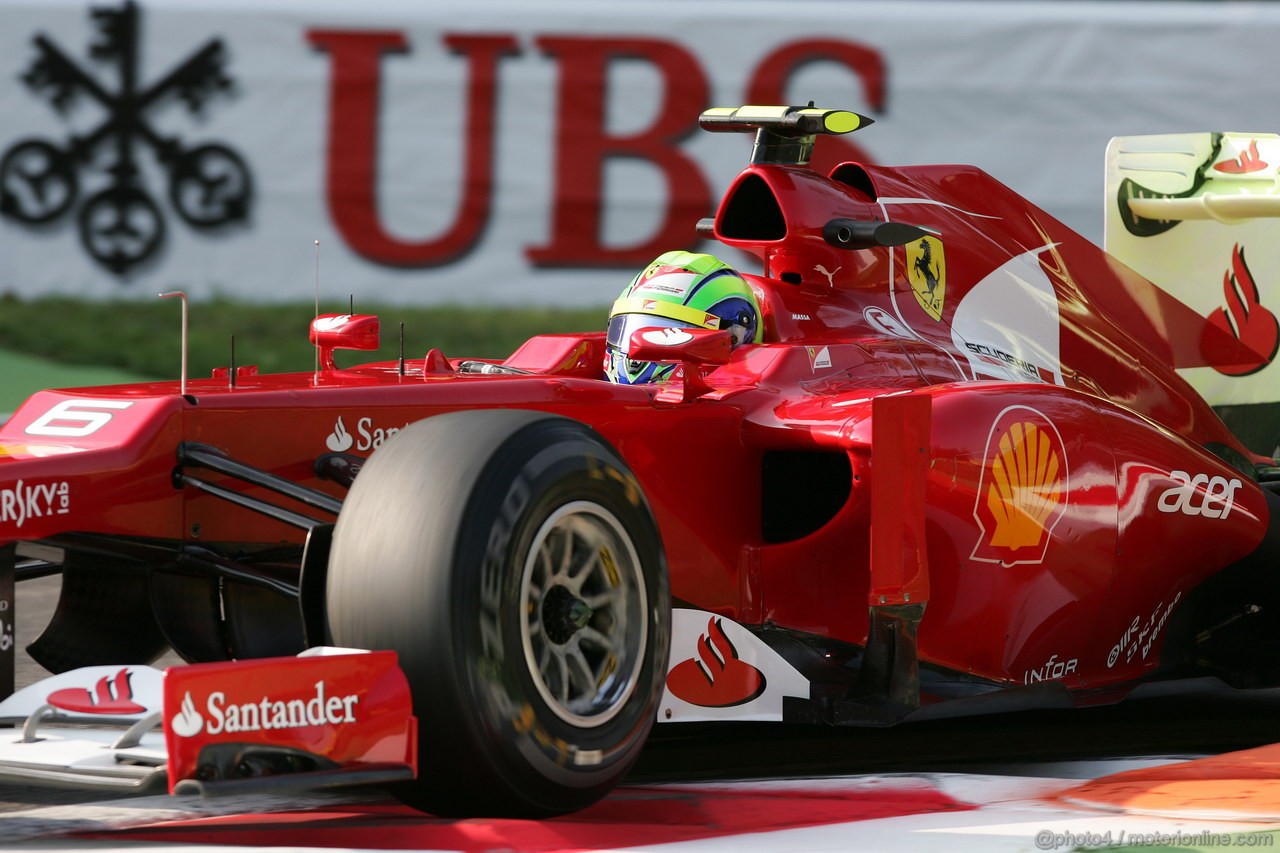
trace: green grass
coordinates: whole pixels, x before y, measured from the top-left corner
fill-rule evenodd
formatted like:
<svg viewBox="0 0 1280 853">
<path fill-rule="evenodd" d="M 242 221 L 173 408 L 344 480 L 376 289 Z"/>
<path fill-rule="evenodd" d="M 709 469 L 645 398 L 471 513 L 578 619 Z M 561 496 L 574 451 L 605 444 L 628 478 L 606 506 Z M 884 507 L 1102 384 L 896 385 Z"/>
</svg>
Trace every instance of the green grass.
<svg viewBox="0 0 1280 853">
<path fill-rule="evenodd" d="M 10 295 L 0 296 L 0 349 L 68 364 L 117 368 L 140 377 L 176 378 L 180 361 L 180 307 L 176 300 L 93 302 L 57 297 L 23 300 Z M 396 359 L 398 352 L 399 322 L 405 322 L 405 356 L 420 357 L 434 346 L 449 356 L 504 357 L 533 334 L 604 329 L 608 309 L 534 309 L 441 307 L 423 308 L 360 305 L 359 311 L 381 316 L 382 346 L 378 352 L 340 355 L 340 363 Z M 191 304 L 189 376 L 207 376 L 211 369 L 230 363 L 230 337 L 234 334 L 237 365 L 257 365 L 263 373 L 309 370 L 314 362 L 314 349 L 308 341 L 308 326 L 314 310 L 310 303 L 261 305 L 219 300 Z M 342 308 L 321 304 L 322 313 L 336 312 Z M 10 369 L 0 372 L 8 385 Z"/>
<path fill-rule="evenodd" d="M 0 350 L 0 406 L 0 418 L 4 413 L 13 411 L 22 402 L 37 391 L 47 388 L 86 386 L 113 384 L 141 381 L 144 377 L 118 368 L 89 365 L 68 365 L 22 354 Z"/>
</svg>

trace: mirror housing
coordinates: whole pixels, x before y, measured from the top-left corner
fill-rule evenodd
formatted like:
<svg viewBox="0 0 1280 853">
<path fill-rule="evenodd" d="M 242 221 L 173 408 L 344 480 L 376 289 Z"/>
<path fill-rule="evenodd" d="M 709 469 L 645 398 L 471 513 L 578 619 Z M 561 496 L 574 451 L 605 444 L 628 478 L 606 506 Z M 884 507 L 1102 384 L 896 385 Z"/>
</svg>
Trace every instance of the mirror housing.
<svg viewBox="0 0 1280 853">
<path fill-rule="evenodd" d="M 732 349 L 732 334 L 726 330 L 664 328 L 660 327 L 649 327 L 636 330 L 629 340 L 628 357 L 634 361 L 655 362 L 678 362 L 695 365 L 722 365 L 729 362 Z"/>
<path fill-rule="evenodd" d="M 326 314 L 315 317 L 310 326 L 310 341 L 318 348 L 320 365 L 323 370 L 337 370 L 333 354 L 336 349 L 371 351 L 378 349 L 380 342 L 380 328 L 379 319 L 376 315 Z"/>
<path fill-rule="evenodd" d="M 629 340 L 628 357 L 636 361 L 663 362 L 681 362 L 683 375 L 683 402 L 689 403 L 713 390 L 704 379 L 703 367 L 727 364 L 730 360 L 733 346 L 731 331 L 692 328 L 686 329 L 650 327 L 636 330 Z"/>
</svg>

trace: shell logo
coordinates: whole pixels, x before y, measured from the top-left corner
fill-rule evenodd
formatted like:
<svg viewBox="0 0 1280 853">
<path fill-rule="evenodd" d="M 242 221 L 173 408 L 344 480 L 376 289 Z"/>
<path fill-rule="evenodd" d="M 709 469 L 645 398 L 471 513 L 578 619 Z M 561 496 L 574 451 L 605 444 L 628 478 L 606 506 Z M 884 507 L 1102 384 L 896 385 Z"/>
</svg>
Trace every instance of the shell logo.
<svg viewBox="0 0 1280 853">
<path fill-rule="evenodd" d="M 1042 412 L 1026 406 L 1013 406 L 1002 411 L 993 424 L 987 442 L 974 511 L 980 530 L 979 540 L 971 556 L 976 561 L 998 563 L 1005 566 L 1040 563 L 1044 559 L 1053 530 L 1065 512 L 1069 497 L 1067 458 L 1062 438 L 1054 424 Z"/>
</svg>

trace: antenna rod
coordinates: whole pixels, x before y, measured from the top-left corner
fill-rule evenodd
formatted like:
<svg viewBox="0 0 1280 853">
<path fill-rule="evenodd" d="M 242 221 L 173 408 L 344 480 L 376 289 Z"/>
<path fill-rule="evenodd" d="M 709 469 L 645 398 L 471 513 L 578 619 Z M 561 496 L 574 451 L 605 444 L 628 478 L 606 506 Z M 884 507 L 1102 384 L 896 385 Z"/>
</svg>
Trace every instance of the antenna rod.
<svg viewBox="0 0 1280 853">
<path fill-rule="evenodd" d="M 320 255 L 320 242 L 317 238 L 314 242 L 315 252 L 315 305 L 313 317 L 313 322 L 319 315 L 319 283 L 320 279 L 319 275 Z M 315 361 L 314 370 L 317 375 L 319 372 L 319 346 L 317 343 L 315 354 Z"/>
<path fill-rule="evenodd" d="M 236 376 L 235 341 L 235 335 L 230 335 L 230 365 L 228 374 L 229 384 L 229 388 L 234 389 L 236 386 Z"/>
<path fill-rule="evenodd" d="M 186 396 L 186 391 L 188 368 L 188 301 L 187 294 L 183 291 L 172 291 L 158 294 L 158 298 L 169 298 L 176 297 L 181 299 L 181 361 L 180 394 Z"/>
<path fill-rule="evenodd" d="M 404 337 L 404 332 L 405 326 L 404 322 L 400 322 L 399 327 L 399 375 L 404 376 L 405 374 Z"/>
<path fill-rule="evenodd" d="M 349 294 L 349 315 L 354 315 L 354 298 L 353 294 Z"/>
</svg>

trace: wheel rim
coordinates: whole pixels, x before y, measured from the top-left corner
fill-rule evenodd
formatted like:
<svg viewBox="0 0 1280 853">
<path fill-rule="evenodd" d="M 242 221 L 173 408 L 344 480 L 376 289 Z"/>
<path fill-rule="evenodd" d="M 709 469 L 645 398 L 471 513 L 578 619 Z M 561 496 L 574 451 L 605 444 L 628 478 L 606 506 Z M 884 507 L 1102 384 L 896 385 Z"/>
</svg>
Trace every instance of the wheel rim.
<svg viewBox="0 0 1280 853">
<path fill-rule="evenodd" d="M 647 599 L 640 560 L 628 534 L 615 516 L 596 502 L 578 501 L 559 507 L 542 525 L 533 540 L 523 570 L 520 593 L 522 642 L 529 672 L 543 702 L 563 721 L 585 729 L 602 725 L 617 715 L 635 690 L 648 641 Z"/>
</svg>

